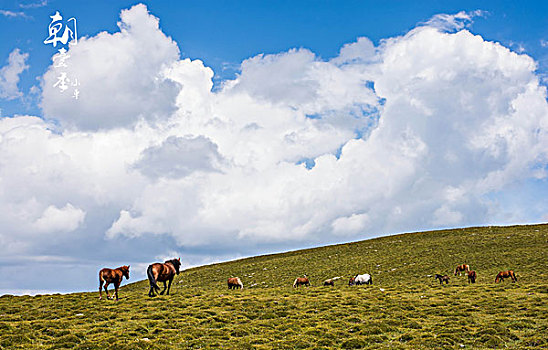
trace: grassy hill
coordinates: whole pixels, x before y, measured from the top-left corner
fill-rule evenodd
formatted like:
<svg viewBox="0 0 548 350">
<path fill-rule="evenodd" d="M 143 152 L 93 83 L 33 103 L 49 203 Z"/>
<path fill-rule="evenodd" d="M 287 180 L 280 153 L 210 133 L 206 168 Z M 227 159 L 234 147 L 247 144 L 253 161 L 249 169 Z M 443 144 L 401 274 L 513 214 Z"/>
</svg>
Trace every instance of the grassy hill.
<svg viewBox="0 0 548 350">
<path fill-rule="evenodd" d="M 172 295 L 147 298 L 148 282 L 142 281 L 126 285 L 120 292 L 120 302 L 97 300 L 98 293 L 78 293 L 65 295 L 7 296 L 0 297 L 0 348 L 146 349 L 229 348 L 239 349 L 374 348 L 415 349 L 420 348 L 513 348 L 548 348 L 548 225 L 470 228 L 398 235 L 352 243 L 257 257 L 194 268 L 181 272 L 172 285 Z M 468 285 L 465 277 L 453 277 L 454 266 L 467 262 L 478 274 L 477 284 Z M 371 273 L 374 286 L 347 287 L 348 278 L 358 273 Z M 520 281 L 494 284 L 495 275 L 506 268 L 515 270 Z M 226 278 L 239 275 L 246 287 L 242 290 L 227 290 Z M 304 274 L 311 278 L 312 288 L 291 288 L 294 279 Z M 451 274 L 450 284 L 441 286 L 432 276 L 437 273 Z M 322 280 L 341 275 L 334 288 L 321 286 Z"/>
</svg>

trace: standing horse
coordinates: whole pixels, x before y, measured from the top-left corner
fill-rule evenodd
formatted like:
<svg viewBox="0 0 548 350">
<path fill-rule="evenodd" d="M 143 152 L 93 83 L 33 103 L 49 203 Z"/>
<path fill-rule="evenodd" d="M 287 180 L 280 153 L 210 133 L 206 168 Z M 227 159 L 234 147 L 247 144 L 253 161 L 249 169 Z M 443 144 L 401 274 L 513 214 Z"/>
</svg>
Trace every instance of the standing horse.
<svg viewBox="0 0 548 350">
<path fill-rule="evenodd" d="M 472 270 L 468 272 L 468 283 L 475 283 L 477 276 L 475 271 L 473 270 Z"/>
<path fill-rule="evenodd" d="M 109 295 L 107 287 L 110 283 L 114 284 L 116 301 L 118 301 L 118 290 L 120 285 L 123 278 L 129 279 L 129 270 L 130 266 L 124 266 L 126 265 L 114 269 L 104 268 L 100 270 L 99 275 L 99 292 L 100 296 L 99 299 L 102 299 L 102 293 L 103 283 L 105 283 L 104 288 L 107 295 L 107 299 L 113 299 Z"/>
<path fill-rule="evenodd" d="M 372 286 L 372 278 L 370 274 L 365 274 L 359 275 L 359 274 L 354 277 L 351 277 L 349 281 L 349 286 L 356 285 L 367 284 L 371 284 Z"/>
<path fill-rule="evenodd" d="M 304 278 L 299 277 L 295 279 L 293 286 L 295 288 L 302 285 L 307 286 L 309 287 L 310 285 L 309 279 L 305 276 Z"/>
<path fill-rule="evenodd" d="M 228 278 L 227 282 L 229 290 L 230 289 L 235 289 L 240 288 L 238 289 L 243 289 L 244 286 L 239 277 L 231 277 L 233 278 Z"/>
<path fill-rule="evenodd" d="M 511 278 L 513 282 L 517 282 L 517 278 L 513 270 L 508 270 L 506 271 L 502 271 L 498 273 L 495 279 L 495 283 L 497 283 L 500 281 L 504 281 L 505 278 Z"/>
<path fill-rule="evenodd" d="M 468 273 L 470 270 L 470 269 L 469 265 L 465 264 L 461 264 L 463 265 L 459 265 L 455 268 L 454 275 L 457 276 L 457 274 L 461 275 L 462 272 L 464 272 Z"/>
<path fill-rule="evenodd" d="M 435 277 L 437 279 L 439 279 L 441 285 L 442 284 L 444 283 L 442 282 L 446 282 L 447 285 L 449 282 L 450 277 L 448 275 L 444 275 L 436 274 Z"/>
<path fill-rule="evenodd" d="M 178 259 L 173 259 L 169 260 L 164 263 L 155 263 L 148 266 L 147 270 L 147 274 L 149 281 L 150 287 L 149 294 L 148 292 L 149 297 L 154 297 L 156 292 L 160 290 L 160 288 L 156 282 L 163 282 L 165 288 L 158 294 L 163 295 L 167 288 L 167 295 L 169 295 L 169 290 L 175 274 L 179 275 L 179 269 L 181 265 L 180 258 Z M 166 280 L 169 283 L 166 287 Z"/>
</svg>

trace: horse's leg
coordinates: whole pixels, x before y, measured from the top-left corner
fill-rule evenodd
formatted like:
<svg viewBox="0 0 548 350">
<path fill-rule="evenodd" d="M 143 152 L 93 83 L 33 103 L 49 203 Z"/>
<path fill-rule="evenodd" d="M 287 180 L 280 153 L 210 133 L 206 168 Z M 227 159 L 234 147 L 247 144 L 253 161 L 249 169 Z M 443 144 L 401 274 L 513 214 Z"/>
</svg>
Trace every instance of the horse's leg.
<svg viewBox="0 0 548 350">
<path fill-rule="evenodd" d="M 173 277 L 169 279 L 168 284 L 167 291 L 166 295 L 169 295 L 170 288 L 173 278 Z"/>
<path fill-rule="evenodd" d="M 104 282 L 100 276 L 99 281 L 99 295 L 100 293 L 99 300 L 103 299 L 102 298 L 102 294 L 103 282 Z"/>
<path fill-rule="evenodd" d="M 150 289 L 148 295 L 149 297 L 153 297 L 155 296 L 154 292 L 154 288 L 151 284 Z"/>
<path fill-rule="evenodd" d="M 115 293 L 116 301 L 118 301 L 119 300 L 118 295 L 118 290 L 120 283 L 121 282 L 115 281 L 114 284 L 115 289 Z"/>
<path fill-rule="evenodd" d="M 110 282 L 106 281 L 104 287 L 105 292 L 107 296 L 107 299 L 111 299 L 110 298 L 108 291 L 108 288 L 107 290 L 109 283 Z"/>
</svg>

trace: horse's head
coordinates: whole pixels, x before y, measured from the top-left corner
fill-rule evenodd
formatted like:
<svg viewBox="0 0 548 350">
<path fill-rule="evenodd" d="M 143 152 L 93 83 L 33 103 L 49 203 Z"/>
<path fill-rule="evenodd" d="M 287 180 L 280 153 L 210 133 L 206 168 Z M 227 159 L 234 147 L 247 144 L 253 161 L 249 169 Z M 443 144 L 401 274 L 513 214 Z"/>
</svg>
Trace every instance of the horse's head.
<svg viewBox="0 0 548 350">
<path fill-rule="evenodd" d="M 176 271 L 177 276 L 180 272 L 180 267 L 181 265 L 180 258 L 176 259 L 169 260 L 173 265 Z"/>
<path fill-rule="evenodd" d="M 502 276 L 502 272 L 498 273 L 495 279 L 495 283 L 497 283 L 501 280 Z"/>
<path fill-rule="evenodd" d="M 125 278 L 129 280 L 130 276 L 129 278 L 129 271 L 130 265 L 126 266 L 122 266 L 121 269 L 122 273 Z"/>
<path fill-rule="evenodd" d="M 351 286 L 354 285 L 355 281 L 355 277 L 351 277 L 349 280 L 349 284 L 347 285 Z"/>
</svg>

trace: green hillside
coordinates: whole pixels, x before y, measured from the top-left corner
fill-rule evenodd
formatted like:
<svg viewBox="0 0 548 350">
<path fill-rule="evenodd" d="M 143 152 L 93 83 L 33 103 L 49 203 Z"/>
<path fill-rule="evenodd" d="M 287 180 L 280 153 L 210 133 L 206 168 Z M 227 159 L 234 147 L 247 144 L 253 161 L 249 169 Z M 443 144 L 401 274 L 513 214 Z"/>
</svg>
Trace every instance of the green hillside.
<svg viewBox="0 0 548 350">
<path fill-rule="evenodd" d="M 352 243 L 257 257 L 189 269 L 177 276 L 170 296 L 147 298 L 148 282 L 142 281 L 126 285 L 120 292 L 120 302 L 98 300 L 98 293 L 78 293 L 66 295 L 6 296 L 0 297 L 0 348 L 146 349 L 229 348 L 237 349 L 374 348 L 415 349 L 420 348 L 512 348 L 548 348 L 548 225 L 527 226 L 471 228 L 397 235 Z M 477 284 L 468 285 L 466 278 L 452 276 L 454 266 L 467 262 L 478 274 Z M 371 273 L 373 286 L 347 286 L 348 277 L 358 273 Z M 498 271 L 512 269 L 517 273 L 519 283 L 493 283 Z M 227 290 L 226 278 L 239 275 L 246 287 L 242 290 Z M 292 288 L 293 279 L 304 274 L 308 275 L 313 285 L 309 288 Z M 450 284 L 442 286 L 432 277 L 436 273 L 451 274 Z M 341 275 L 334 287 L 321 287 L 322 280 Z"/>
</svg>

